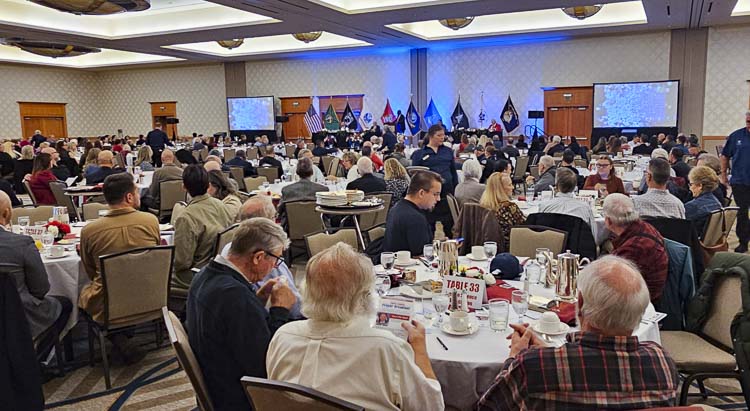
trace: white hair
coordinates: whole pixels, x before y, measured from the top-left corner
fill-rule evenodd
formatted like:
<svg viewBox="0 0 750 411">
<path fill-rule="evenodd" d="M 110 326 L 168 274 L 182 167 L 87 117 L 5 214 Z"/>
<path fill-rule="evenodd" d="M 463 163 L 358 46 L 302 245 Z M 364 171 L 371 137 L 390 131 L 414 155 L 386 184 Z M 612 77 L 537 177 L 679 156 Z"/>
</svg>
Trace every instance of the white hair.
<svg viewBox="0 0 750 411">
<path fill-rule="evenodd" d="M 372 294 L 374 284 L 373 265 L 367 257 L 357 252 L 350 245 L 340 242 L 314 256 L 308 261 L 306 268 L 306 278 L 302 288 L 302 313 L 309 319 L 345 323 L 357 316 L 364 315 L 371 316 L 374 312 L 374 298 Z"/>
<path fill-rule="evenodd" d="M 371 159 L 367 157 L 363 156 L 364 157 L 359 158 L 357 162 L 357 169 L 360 175 L 371 174 L 373 173 L 373 164 Z"/>
<path fill-rule="evenodd" d="M 554 135 L 552 141 L 555 143 L 560 143 L 561 141 L 561 137 L 558 135 Z"/>
<path fill-rule="evenodd" d="M 287 248 L 290 242 L 282 227 L 270 219 L 261 217 L 255 217 L 244 221 L 234 230 L 235 234 L 230 247 L 230 254 L 237 256 L 248 256 L 260 250 L 272 250 L 275 248 Z"/>
<path fill-rule="evenodd" d="M 547 155 L 543 155 L 539 160 L 539 165 L 542 165 L 547 169 L 551 168 L 554 164 L 554 160 L 552 156 Z"/>
<path fill-rule="evenodd" d="M 657 148 L 652 151 L 651 156 L 652 159 L 658 158 L 662 158 L 666 160 L 668 160 L 669 155 L 668 154 L 666 150 L 662 148 Z"/>
<path fill-rule="evenodd" d="M 270 219 L 274 219 L 276 215 L 276 210 L 273 204 L 271 197 L 263 194 L 260 194 L 249 198 L 241 207 L 240 212 L 240 220 L 245 220 L 256 217 L 262 217 Z"/>
<path fill-rule="evenodd" d="M 580 314 L 592 327 L 604 331 L 628 331 L 637 328 L 644 312 L 650 301 L 650 295 L 646 284 L 637 267 L 631 262 L 620 257 L 609 255 L 596 260 L 584 268 L 578 277 L 578 286 L 583 302 Z"/>
<path fill-rule="evenodd" d="M 604 200 L 602 212 L 604 216 L 609 218 L 613 224 L 619 227 L 625 226 L 639 219 L 639 214 L 635 209 L 633 201 L 630 197 L 620 193 L 613 193 L 608 195 Z"/>
<path fill-rule="evenodd" d="M 481 177 L 482 173 L 482 169 L 478 160 L 471 159 L 464 162 L 462 166 L 462 170 L 465 178 L 472 178 L 477 180 Z"/>
</svg>

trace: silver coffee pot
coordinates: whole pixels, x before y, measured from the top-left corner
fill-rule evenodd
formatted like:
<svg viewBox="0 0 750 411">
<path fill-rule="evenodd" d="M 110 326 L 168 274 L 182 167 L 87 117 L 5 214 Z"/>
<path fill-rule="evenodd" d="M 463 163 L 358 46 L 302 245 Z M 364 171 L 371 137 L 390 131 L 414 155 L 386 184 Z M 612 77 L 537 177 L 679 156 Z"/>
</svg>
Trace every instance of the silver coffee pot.
<svg viewBox="0 0 750 411">
<path fill-rule="evenodd" d="M 577 279 L 579 272 L 582 267 L 591 261 L 587 258 L 580 259 L 580 255 L 571 253 L 569 249 L 564 253 L 557 255 L 557 276 L 555 286 L 556 294 L 557 298 L 566 301 L 576 300 L 577 293 Z"/>
</svg>

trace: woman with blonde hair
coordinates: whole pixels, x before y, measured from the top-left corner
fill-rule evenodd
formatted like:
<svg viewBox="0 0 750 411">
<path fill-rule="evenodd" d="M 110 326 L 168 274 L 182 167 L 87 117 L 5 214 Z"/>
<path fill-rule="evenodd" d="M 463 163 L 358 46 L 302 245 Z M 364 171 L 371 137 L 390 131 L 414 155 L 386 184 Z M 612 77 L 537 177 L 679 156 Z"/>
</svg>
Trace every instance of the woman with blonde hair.
<svg viewBox="0 0 750 411">
<path fill-rule="evenodd" d="M 133 166 L 140 167 L 142 171 L 153 171 L 155 167 L 151 164 L 153 153 L 151 147 L 147 145 L 144 145 L 139 148 L 137 156 Z"/>
<path fill-rule="evenodd" d="M 711 213 L 722 208 L 722 205 L 713 193 L 720 183 L 717 175 L 714 170 L 706 166 L 695 166 L 690 172 L 688 176 L 689 180 L 689 188 L 694 198 L 685 204 L 685 218 L 694 221 L 699 232 L 703 232 L 706 223 L 708 218 Z"/>
<path fill-rule="evenodd" d="M 84 167 L 84 176 L 95 172 L 99 170 L 98 161 L 98 156 L 101 151 L 101 149 L 95 147 L 89 150 L 85 160 Z"/>
<path fill-rule="evenodd" d="M 400 200 L 404 198 L 409 187 L 410 181 L 407 171 L 399 161 L 395 158 L 388 158 L 384 164 L 386 190 L 392 193 L 393 195 L 391 202 L 391 206 Z"/>
<path fill-rule="evenodd" d="M 496 217 L 506 244 L 510 245 L 510 229 L 514 226 L 525 223 L 525 217 L 517 205 L 511 201 L 511 197 L 513 190 L 513 184 L 511 179 L 506 173 L 494 173 L 487 179 L 486 188 L 480 200 L 480 205 L 494 213 Z"/>
</svg>

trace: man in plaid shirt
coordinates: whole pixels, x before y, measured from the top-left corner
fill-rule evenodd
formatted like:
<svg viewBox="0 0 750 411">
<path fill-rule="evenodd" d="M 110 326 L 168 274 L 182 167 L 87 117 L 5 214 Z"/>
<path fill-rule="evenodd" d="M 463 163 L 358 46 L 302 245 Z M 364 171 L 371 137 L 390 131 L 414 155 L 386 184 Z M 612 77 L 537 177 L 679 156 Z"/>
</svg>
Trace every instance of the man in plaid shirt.
<svg viewBox="0 0 750 411">
<path fill-rule="evenodd" d="M 477 410 L 563 410 L 636 409 L 675 406 L 679 377 L 674 363 L 657 343 L 650 342 L 640 343 L 633 334 L 649 302 L 649 294 L 645 283 L 637 268 L 627 260 L 613 256 L 607 256 L 592 263 L 581 272 L 578 282 L 578 321 L 582 331 L 568 335 L 566 344 L 558 348 L 545 347 L 545 343 L 524 326 L 512 326 L 516 331 L 512 336 L 510 355 L 495 381 L 478 402 Z"/>
</svg>

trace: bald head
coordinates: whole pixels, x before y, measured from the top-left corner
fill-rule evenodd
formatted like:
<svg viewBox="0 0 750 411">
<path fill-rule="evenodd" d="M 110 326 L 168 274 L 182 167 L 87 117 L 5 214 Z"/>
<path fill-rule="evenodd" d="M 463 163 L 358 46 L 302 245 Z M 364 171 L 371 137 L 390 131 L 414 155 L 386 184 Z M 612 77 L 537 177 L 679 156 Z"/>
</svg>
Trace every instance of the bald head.
<svg viewBox="0 0 750 411">
<path fill-rule="evenodd" d="M 0 225 L 9 225 L 11 221 L 12 210 L 12 206 L 11 201 L 8 195 L 4 191 L 0 191 Z"/>
<path fill-rule="evenodd" d="M 240 210 L 240 220 L 245 220 L 256 217 L 261 217 L 273 220 L 275 218 L 276 212 L 270 197 L 265 195 L 257 195 L 245 201 Z"/>
<path fill-rule="evenodd" d="M 161 156 L 161 160 L 163 164 L 173 164 L 175 159 L 175 155 L 174 154 L 171 150 L 167 149 L 166 149 L 162 152 Z"/>
<path fill-rule="evenodd" d="M 204 165 L 205 170 L 208 172 L 213 171 L 221 171 L 221 165 L 219 162 L 211 160 L 212 161 L 207 161 Z"/>
<path fill-rule="evenodd" d="M 113 164 L 113 154 L 111 151 L 107 150 L 103 150 L 98 154 L 97 158 L 97 162 L 99 166 L 107 166 L 111 167 Z"/>
</svg>

